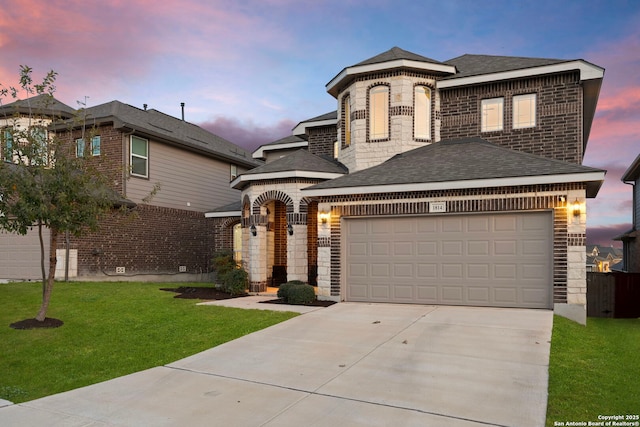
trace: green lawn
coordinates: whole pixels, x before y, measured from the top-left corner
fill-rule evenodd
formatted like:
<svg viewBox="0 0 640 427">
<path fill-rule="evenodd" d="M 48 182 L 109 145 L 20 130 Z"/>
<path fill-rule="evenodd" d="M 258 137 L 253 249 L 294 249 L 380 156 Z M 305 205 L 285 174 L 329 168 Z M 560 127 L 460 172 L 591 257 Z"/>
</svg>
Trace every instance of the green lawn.
<svg viewBox="0 0 640 427">
<path fill-rule="evenodd" d="M 297 313 L 238 309 L 215 306 L 196 306 L 197 300 L 175 299 L 175 293 L 158 290 L 165 287 L 192 286 L 211 286 L 203 284 L 61 282 L 55 285 L 51 303 L 47 316 L 65 321 L 63 327 L 52 329 L 17 330 L 8 327 L 11 323 L 33 317 L 37 314 L 41 299 L 41 283 L 20 283 L 0 284 L 0 398 L 18 403 L 76 388 L 171 362 L 294 317 Z"/>
<path fill-rule="evenodd" d="M 547 416 L 547 426 L 561 425 L 553 423 L 582 422 L 599 422 L 598 415 L 640 415 L 640 319 L 617 319 L 589 318 L 586 327 L 577 324 L 564 318 L 555 316 L 554 321 L 549 372 L 549 392 Z"/>
</svg>

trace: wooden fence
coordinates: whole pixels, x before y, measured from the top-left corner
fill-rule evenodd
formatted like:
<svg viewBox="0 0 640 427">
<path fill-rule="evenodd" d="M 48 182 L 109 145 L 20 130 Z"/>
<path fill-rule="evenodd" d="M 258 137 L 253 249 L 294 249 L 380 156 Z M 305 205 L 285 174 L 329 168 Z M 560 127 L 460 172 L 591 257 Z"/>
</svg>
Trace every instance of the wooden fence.
<svg viewBox="0 0 640 427">
<path fill-rule="evenodd" d="M 617 272 L 607 273 L 587 272 L 587 316 L 592 317 L 625 318 L 636 318 L 640 317 L 640 273 L 625 273 Z"/>
</svg>

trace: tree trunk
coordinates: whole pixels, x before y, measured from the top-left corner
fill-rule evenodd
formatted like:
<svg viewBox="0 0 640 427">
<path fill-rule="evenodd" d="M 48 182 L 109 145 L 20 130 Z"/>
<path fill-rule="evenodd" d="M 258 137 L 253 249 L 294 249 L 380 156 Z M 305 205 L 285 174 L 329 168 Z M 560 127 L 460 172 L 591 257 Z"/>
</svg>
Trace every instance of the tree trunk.
<svg viewBox="0 0 640 427">
<path fill-rule="evenodd" d="M 42 296 L 44 300 L 46 285 L 46 281 L 45 258 L 45 254 L 43 236 L 43 231 L 42 233 L 43 227 L 42 222 L 38 222 L 38 231 L 40 247 L 40 261 L 42 280 Z"/>
<path fill-rule="evenodd" d="M 43 297 L 41 307 L 36 319 L 41 322 L 45 320 L 52 293 L 55 277 L 55 273 L 57 261 L 56 253 L 57 251 L 57 243 L 58 231 L 55 229 L 51 229 L 51 241 L 49 259 L 50 259 L 49 272 L 43 291 Z"/>
</svg>

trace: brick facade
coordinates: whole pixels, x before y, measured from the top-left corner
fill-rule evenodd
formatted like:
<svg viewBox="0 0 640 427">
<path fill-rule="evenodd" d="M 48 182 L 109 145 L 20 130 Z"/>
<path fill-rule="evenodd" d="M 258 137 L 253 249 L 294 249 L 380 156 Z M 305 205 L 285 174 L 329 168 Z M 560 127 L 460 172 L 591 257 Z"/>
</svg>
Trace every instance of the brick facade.
<svg viewBox="0 0 640 427">
<path fill-rule="evenodd" d="M 335 125 L 331 126 L 326 126 L 309 129 L 307 134 L 308 138 L 308 149 L 310 153 L 320 156 L 329 156 L 329 158 L 333 158 L 334 154 L 334 144 L 337 139 L 337 130 Z"/>
<path fill-rule="evenodd" d="M 70 237 L 70 249 L 78 249 L 78 276 L 116 276 L 127 277 L 144 274 L 178 274 L 180 265 L 186 267 L 185 273 L 202 274 L 210 272 L 210 262 L 215 249 L 216 236 L 210 220 L 206 219 L 203 213 L 144 205 L 138 205 L 134 210 L 126 212 L 117 210 L 110 213 L 102 222 L 99 230 L 81 237 Z M 116 274 L 116 267 L 125 267 L 125 274 Z M 64 242 L 64 236 L 59 236 L 59 242 Z"/>
<path fill-rule="evenodd" d="M 581 164 L 583 156 L 582 113 L 582 89 L 580 85 L 578 71 L 557 75 L 500 82 L 482 85 L 440 90 L 442 124 L 441 139 L 455 139 L 478 136 L 504 147 L 570 163 Z M 527 94 L 537 94 L 537 122 L 534 128 L 513 129 L 512 116 L 512 100 L 514 95 Z M 504 122 L 502 131 L 481 132 L 481 101 L 484 99 L 504 97 Z"/>
</svg>

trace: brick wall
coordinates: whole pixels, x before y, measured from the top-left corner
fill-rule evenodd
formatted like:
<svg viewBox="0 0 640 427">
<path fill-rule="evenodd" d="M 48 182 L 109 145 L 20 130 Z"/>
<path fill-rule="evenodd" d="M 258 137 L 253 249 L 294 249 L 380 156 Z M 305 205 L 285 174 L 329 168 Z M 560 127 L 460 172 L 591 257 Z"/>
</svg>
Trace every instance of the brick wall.
<svg viewBox="0 0 640 427">
<path fill-rule="evenodd" d="M 506 147 L 554 159 L 581 164 L 583 156 L 582 111 L 582 89 L 580 85 L 578 71 L 563 74 L 459 88 L 440 89 L 442 122 L 441 139 L 454 139 L 477 136 Z M 534 128 L 512 129 L 512 97 L 517 94 L 537 93 L 537 122 Z M 504 125 L 502 131 L 490 132 L 481 132 L 481 114 L 480 109 L 481 99 L 504 97 Z"/>
<path fill-rule="evenodd" d="M 78 249 L 78 276 L 91 276 L 103 274 L 116 275 L 116 267 L 125 267 L 126 274 L 158 274 L 179 273 L 179 266 L 185 266 L 188 273 L 201 273 L 210 271 L 210 262 L 215 246 L 215 227 L 199 212 L 188 211 L 144 205 L 140 205 L 130 212 L 113 211 L 102 222 L 101 229 L 79 238 L 71 237 L 70 249 Z M 64 242 L 64 238 L 60 235 L 60 242 Z"/>
<path fill-rule="evenodd" d="M 308 141 L 309 143 L 308 148 L 310 153 L 320 156 L 328 156 L 333 159 L 334 151 L 334 144 L 337 139 L 337 127 L 333 125 L 331 126 L 327 126 L 312 128 L 308 131 Z"/>
</svg>

